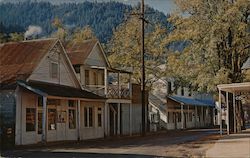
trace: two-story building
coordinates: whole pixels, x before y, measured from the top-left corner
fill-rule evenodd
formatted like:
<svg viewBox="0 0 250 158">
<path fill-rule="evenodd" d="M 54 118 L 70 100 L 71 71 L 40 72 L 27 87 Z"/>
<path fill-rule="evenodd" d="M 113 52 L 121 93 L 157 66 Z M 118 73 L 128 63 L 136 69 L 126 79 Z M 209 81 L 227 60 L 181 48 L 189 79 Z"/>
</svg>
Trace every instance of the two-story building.
<svg viewBox="0 0 250 158">
<path fill-rule="evenodd" d="M 18 145 L 34 144 L 41 142 L 47 142 L 71 140 L 81 140 L 93 138 L 99 138 L 104 137 L 105 117 L 105 106 L 106 98 L 82 89 L 82 85 L 78 80 L 76 74 L 63 46 L 59 40 L 55 39 L 43 39 L 39 40 L 34 40 L 1 44 L 0 49 L 0 101 L 1 123 L 1 146 L 3 147 L 10 143 Z"/>
<path fill-rule="evenodd" d="M 80 81 L 81 85 L 86 89 L 94 93 L 107 98 L 104 110 L 105 112 L 105 136 L 122 135 L 130 135 L 140 131 L 135 128 L 140 128 L 140 123 L 136 124 L 137 123 L 133 124 L 133 115 L 137 117 L 133 112 L 138 111 L 137 106 L 132 107 L 132 95 L 131 72 L 121 70 L 113 69 L 108 61 L 105 53 L 101 45 L 98 40 L 88 40 L 80 42 L 74 42 L 66 45 L 66 49 L 77 76 Z"/>
</svg>

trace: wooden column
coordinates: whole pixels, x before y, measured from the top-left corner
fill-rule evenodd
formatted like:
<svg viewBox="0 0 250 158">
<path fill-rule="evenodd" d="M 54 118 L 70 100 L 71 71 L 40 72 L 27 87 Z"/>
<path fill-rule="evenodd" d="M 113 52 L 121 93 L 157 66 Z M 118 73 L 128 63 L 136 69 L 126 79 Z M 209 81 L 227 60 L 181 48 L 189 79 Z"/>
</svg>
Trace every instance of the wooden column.
<svg viewBox="0 0 250 158">
<path fill-rule="evenodd" d="M 81 120 L 80 122 L 81 118 L 81 115 L 80 117 L 81 112 L 80 109 L 81 111 L 80 104 L 81 104 L 80 100 L 77 100 L 77 115 L 78 113 L 77 117 L 78 129 L 78 140 L 79 142 L 81 138 L 80 133 L 81 135 L 80 130 L 81 132 L 80 128 L 81 130 Z"/>
<path fill-rule="evenodd" d="M 46 143 L 47 139 L 47 97 L 43 96 L 43 108 L 42 123 L 42 142 Z"/>
<path fill-rule="evenodd" d="M 236 100 L 235 95 L 235 91 L 233 94 L 233 106 L 234 120 L 234 133 L 238 132 L 237 131 L 236 128 L 237 130 L 236 123 L 236 109 L 235 98 Z"/>
<path fill-rule="evenodd" d="M 184 117 L 183 106 L 185 105 L 181 104 L 181 119 L 182 127 L 180 128 L 184 129 Z"/>
<path fill-rule="evenodd" d="M 229 125 L 230 127 L 229 120 L 229 103 L 228 92 L 226 92 L 226 99 L 227 113 L 227 134 L 228 136 L 230 131 L 228 130 L 230 130 Z"/>
<path fill-rule="evenodd" d="M 108 75 L 107 68 L 104 68 L 104 93 L 107 98 L 108 83 Z"/>
<path fill-rule="evenodd" d="M 117 121 L 118 121 L 117 124 L 117 134 L 120 135 L 120 131 L 121 127 L 120 129 L 121 115 L 120 116 L 121 108 L 121 103 L 118 103 L 118 107 L 117 114 L 118 115 L 117 118 L 118 118 Z"/>
<path fill-rule="evenodd" d="M 129 108 L 130 106 L 129 111 L 130 109 L 129 114 L 130 128 L 130 135 L 132 135 L 132 131 L 133 127 L 132 122 L 132 103 L 130 103 L 129 106 Z"/>
<path fill-rule="evenodd" d="M 221 90 L 219 90 L 219 108 L 220 112 L 219 110 L 220 114 L 219 116 L 220 128 L 220 135 L 224 134 L 222 132 L 222 111 L 221 98 Z"/>
</svg>

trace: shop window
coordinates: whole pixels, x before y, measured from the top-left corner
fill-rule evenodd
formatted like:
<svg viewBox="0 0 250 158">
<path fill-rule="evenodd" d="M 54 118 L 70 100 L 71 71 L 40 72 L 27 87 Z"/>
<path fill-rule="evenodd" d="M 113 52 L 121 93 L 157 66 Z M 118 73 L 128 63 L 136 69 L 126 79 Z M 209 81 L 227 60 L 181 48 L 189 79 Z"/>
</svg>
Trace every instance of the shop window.
<svg viewBox="0 0 250 158">
<path fill-rule="evenodd" d="M 93 108 L 91 107 L 84 107 L 84 123 L 85 127 L 93 127 Z"/>
<path fill-rule="evenodd" d="M 42 116 L 43 118 L 42 114 L 43 115 L 42 111 L 38 111 L 38 134 L 42 134 Z"/>
<path fill-rule="evenodd" d="M 36 109 L 34 108 L 26 108 L 26 131 L 35 131 L 36 119 Z"/>
<path fill-rule="evenodd" d="M 98 127 L 102 127 L 102 108 L 98 108 L 98 116 L 97 114 L 98 120 L 97 118 L 98 122 Z"/>
<path fill-rule="evenodd" d="M 68 106 L 69 110 L 69 111 L 68 115 L 70 116 L 68 116 L 69 120 L 69 129 L 75 129 L 76 127 L 76 101 L 70 100 L 69 100 L 68 104 L 69 108 Z"/>
<path fill-rule="evenodd" d="M 56 130 L 56 109 L 48 109 L 48 129 L 51 130 Z"/>
<path fill-rule="evenodd" d="M 59 74 L 59 69 L 58 64 L 59 63 L 51 62 L 51 78 L 58 78 Z"/>
</svg>

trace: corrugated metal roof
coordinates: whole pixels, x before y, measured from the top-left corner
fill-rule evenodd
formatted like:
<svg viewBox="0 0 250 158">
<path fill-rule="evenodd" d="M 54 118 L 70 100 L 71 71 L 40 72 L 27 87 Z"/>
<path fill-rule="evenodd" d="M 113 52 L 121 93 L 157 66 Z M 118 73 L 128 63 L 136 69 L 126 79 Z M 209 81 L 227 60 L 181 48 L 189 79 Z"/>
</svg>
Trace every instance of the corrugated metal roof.
<svg viewBox="0 0 250 158">
<path fill-rule="evenodd" d="M 90 54 L 94 47 L 97 43 L 99 41 L 95 40 L 85 40 L 87 41 L 80 42 L 76 42 L 70 43 L 66 45 L 66 48 L 69 58 L 73 65 L 77 65 L 84 64 L 85 61 Z"/>
<path fill-rule="evenodd" d="M 17 78 L 25 79 L 29 77 L 29 75 L 30 75 L 47 52 L 50 50 L 57 40 L 58 39 L 45 39 L 41 40 L 34 40 L 18 42 L 4 43 L 6 44 L 1 45 L 0 50 L 0 83 L 3 84 L 10 84 L 16 82 Z"/>
<path fill-rule="evenodd" d="M 199 100 L 191 98 L 179 96 L 169 96 L 168 98 L 180 103 L 182 103 L 186 105 L 190 105 L 203 106 L 214 106 L 214 102 L 209 100 Z"/>
<path fill-rule="evenodd" d="M 244 64 L 243 63 L 242 69 L 250 69 L 250 56 Z"/>
<path fill-rule="evenodd" d="M 98 99 L 102 100 L 107 99 L 93 93 L 89 92 L 85 90 L 75 88 L 67 86 L 57 84 L 53 84 L 40 82 L 29 82 L 29 83 L 22 81 L 18 81 L 18 83 L 19 85 L 40 95 L 44 95 L 45 94 L 49 96 L 64 97 L 71 98 L 75 98 L 94 99 Z"/>
</svg>

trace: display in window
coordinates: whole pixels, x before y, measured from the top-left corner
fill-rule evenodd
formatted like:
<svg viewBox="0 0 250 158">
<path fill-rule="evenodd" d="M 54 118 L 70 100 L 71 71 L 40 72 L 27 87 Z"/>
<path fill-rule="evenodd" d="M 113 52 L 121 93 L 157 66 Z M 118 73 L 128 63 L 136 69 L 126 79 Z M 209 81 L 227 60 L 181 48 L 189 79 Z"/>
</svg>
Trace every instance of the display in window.
<svg viewBox="0 0 250 158">
<path fill-rule="evenodd" d="M 56 109 L 48 109 L 48 129 L 51 130 L 56 130 Z"/>
<path fill-rule="evenodd" d="M 36 109 L 34 108 L 27 108 L 26 111 L 26 131 L 35 131 L 36 114 Z"/>
</svg>

